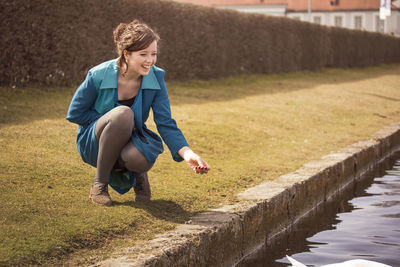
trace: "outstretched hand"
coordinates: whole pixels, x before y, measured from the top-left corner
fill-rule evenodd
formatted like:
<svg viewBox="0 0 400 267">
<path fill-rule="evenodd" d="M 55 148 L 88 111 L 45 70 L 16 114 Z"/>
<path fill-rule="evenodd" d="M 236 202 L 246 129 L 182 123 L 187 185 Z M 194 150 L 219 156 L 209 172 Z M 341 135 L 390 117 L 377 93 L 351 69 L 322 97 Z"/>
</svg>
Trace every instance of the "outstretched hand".
<svg viewBox="0 0 400 267">
<path fill-rule="evenodd" d="M 192 150 L 188 148 L 184 150 L 183 155 L 184 160 L 186 161 L 189 166 L 195 173 L 204 174 L 208 173 L 209 169 L 210 171 L 210 166 L 199 156 L 192 151 Z"/>
</svg>

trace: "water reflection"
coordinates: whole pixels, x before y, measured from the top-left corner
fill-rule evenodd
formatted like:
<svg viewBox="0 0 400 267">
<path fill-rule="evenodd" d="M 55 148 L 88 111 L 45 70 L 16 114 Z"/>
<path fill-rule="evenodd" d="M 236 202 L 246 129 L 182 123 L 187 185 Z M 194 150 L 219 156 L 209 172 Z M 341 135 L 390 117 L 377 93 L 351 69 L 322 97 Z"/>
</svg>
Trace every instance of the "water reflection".
<svg viewBox="0 0 400 267">
<path fill-rule="evenodd" d="M 316 266 L 360 258 L 379 262 L 394 266 L 400 266 L 400 160 L 391 160 L 384 163 L 366 176 L 362 181 L 347 189 L 333 200 L 320 206 L 306 218 L 274 240 L 268 242 L 261 248 L 245 258 L 235 266 L 241 267 L 248 266 L 290 266 L 285 255 L 290 255 L 297 260 L 309 266 Z M 395 156 L 399 159 L 400 155 Z"/>
</svg>

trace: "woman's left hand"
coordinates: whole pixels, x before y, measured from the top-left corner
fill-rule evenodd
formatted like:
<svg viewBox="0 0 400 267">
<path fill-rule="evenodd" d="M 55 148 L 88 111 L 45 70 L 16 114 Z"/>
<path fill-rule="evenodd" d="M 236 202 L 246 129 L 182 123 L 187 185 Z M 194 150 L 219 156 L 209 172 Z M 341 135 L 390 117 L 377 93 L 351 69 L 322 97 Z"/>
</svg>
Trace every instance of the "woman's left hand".
<svg viewBox="0 0 400 267">
<path fill-rule="evenodd" d="M 188 148 L 184 150 L 183 154 L 182 152 L 184 159 L 192 170 L 196 173 L 202 174 L 206 174 L 210 170 L 210 166 L 199 156 L 192 151 L 192 150 Z"/>
</svg>

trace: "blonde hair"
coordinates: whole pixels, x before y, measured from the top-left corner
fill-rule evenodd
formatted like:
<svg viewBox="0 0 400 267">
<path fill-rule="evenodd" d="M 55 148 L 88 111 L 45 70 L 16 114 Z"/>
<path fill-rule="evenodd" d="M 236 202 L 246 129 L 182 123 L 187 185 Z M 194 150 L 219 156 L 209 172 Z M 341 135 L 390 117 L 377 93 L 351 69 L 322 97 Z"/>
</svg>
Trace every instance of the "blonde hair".
<svg viewBox="0 0 400 267">
<path fill-rule="evenodd" d="M 125 23 L 120 23 L 115 29 L 113 33 L 114 38 L 114 42 L 116 46 L 116 50 L 119 56 L 118 62 L 118 66 L 121 70 L 125 65 L 126 67 L 124 74 L 128 71 L 128 66 L 124 54 L 124 50 L 127 50 L 129 52 L 133 52 L 141 50 L 147 48 L 151 43 L 160 39 L 158 34 L 147 25 L 135 19 L 131 22 L 127 24 Z"/>
</svg>

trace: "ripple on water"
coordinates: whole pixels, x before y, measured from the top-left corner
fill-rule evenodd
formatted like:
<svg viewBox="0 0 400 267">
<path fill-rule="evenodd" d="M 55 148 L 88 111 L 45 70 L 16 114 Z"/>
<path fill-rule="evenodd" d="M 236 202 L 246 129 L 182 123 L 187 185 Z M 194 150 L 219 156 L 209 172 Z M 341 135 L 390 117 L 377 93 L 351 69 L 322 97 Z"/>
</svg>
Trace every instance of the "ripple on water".
<svg viewBox="0 0 400 267">
<path fill-rule="evenodd" d="M 316 213 L 303 221 L 291 231 L 278 240 L 243 259 L 237 266 L 287 266 L 289 262 L 284 255 L 288 255 L 309 266 L 317 266 L 355 259 L 361 259 L 372 260 L 394 266 L 400 266 L 400 197 L 400 160 L 396 160 L 387 171 L 377 170 L 374 176 L 367 178 L 370 182 L 363 185 L 357 185 L 356 192 L 352 191 L 350 195 L 344 195 L 323 207 L 321 212 Z M 330 211 L 339 211 L 340 213 Z"/>
</svg>

